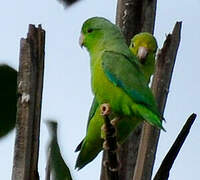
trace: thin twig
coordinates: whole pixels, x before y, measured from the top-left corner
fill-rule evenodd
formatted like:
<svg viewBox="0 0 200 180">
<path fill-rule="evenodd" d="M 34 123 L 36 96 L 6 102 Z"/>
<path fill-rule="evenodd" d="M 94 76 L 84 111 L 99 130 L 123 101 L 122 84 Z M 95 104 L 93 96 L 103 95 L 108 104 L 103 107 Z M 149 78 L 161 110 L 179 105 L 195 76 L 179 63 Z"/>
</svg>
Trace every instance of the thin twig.
<svg viewBox="0 0 200 180">
<path fill-rule="evenodd" d="M 16 128 L 16 134 L 14 155 L 14 159 L 12 176 L 12 180 L 38 180 L 39 176 L 37 168 L 38 161 L 39 147 L 40 118 L 41 112 L 41 104 L 43 84 L 44 62 L 45 36 L 45 32 L 40 25 L 37 29 L 34 25 L 29 25 L 29 31 L 26 39 L 21 38 L 20 47 L 20 58 L 18 78 L 18 96 Z"/>
<path fill-rule="evenodd" d="M 105 134 L 104 149 L 106 150 L 107 156 L 107 160 L 104 160 L 104 166 L 106 167 L 107 179 L 110 180 L 117 180 L 119 179 L 118 175 L 119 165 L 117 155 L 117 147 L 116 132 L 115 128 L 111 123 L 109 117 L 110 112 L 110 108 L 108 104 L 105 104 L 101 105 L 101 112 L 104 119 L 104 127 Z"/>
<path fill-rule="evenodd" d="M 162 162 L 160 167 L 157 172 L 154 178 L 154 180 L 167 180 L 169 176 L 169 173 L 174 162 L 182 146 L 190 131 L 191 127 L 194 122 L 196 118 L 196 114 L 193 113 L 187 120 L 185 124 L 180 132 L 177 137 L 175 141 Z"/>
<path fill-rule="evenodd" d="M 166 103 L 170 85 L 172 74 L 179 45 L 180 41 L 181 27 L 182 22 L 177 22 L 175 26 L 174 27 L 172 34 L 169 34 L 166 39 L 163 46 L 158 55 L 156 67 L 156 71 L 153 79 L 152 88 L 153 93 L 157 101 L 159 110 L 162 115 L 163 115 L 164 110 Z M 158 141 L 160 133 L 160 130 L 146 123 L 144 123 L 144 125 L 138 153 L 137 161 L 135 170 L 133 180 L 142 180 L 151 179 L 153 166 L 154 164 Z"/>
</svg>

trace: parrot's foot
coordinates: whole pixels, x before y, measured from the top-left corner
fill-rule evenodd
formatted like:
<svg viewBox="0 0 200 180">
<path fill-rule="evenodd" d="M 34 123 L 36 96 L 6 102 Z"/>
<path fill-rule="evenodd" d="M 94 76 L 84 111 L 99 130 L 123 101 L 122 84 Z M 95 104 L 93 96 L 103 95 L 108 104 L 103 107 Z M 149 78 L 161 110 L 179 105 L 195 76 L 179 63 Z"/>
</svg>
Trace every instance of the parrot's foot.
<svg viewBox="0 0 200 180">
<path fill-rule="evenodd" d="M 119 117 L 115 117 L 114 119 L 109 122 L 112 124 L 115 128 L 120 119 Z"/>
<path fill-rule="evenodd" d="M 106 136 L 105 138 L 106 134 L 105 136 L 106 132 L 106 125 L 104 123 L 101 127 L 101 138 L 105 140 Z"/>
<path fill-rule="evenodd" d="M 115 172 L 119 170 L 121 166 L 119 162 L 118 163 L 118 167 L 114 168 L 109 167 L 109 170 L 113 172 Z"/>
<path fill-rule="evenodd" d="M 104 123 L 101 127 L 101 131 L 106 132 L 107 128 L 106 130 L 106 125 Z"/>
<path fill-rule="evenodd" d="M 109 146 L 107 141 L 105 140 L 103 143 L 103 149 L 105 150 L 109 150 Z M 115 150 L 112 150 L 112 152 L 117 152 L 118 148 L 121 147 L 119 143 L 117 141 L 116 144 L 117 146 Z"/>
<path fill-rule="evenodd" d="M 111 110 L 110 105 L 106 103 L 105 103 L 101 105 L 100 108 L 101 111 L 101 115 L 105 116 L 110 114 Z"/>
<path fill-rule="evenodd" d="M 110 171 L 114 172 L 118 171 L 121 167 L 121 165 L 119 161 L 118 162 L 118 166 L 114 168 L 113 168 L 109 166 L 109 161 L 108 160 L 104 160 L 103 162 L 103 166 L 106 167 L 108 167 Z"/>
<path fill-rule="evenodd" d="M 107 141 L 105 140 L 103 143 L 103 149 L 105 150 L 109 150 L 109 146 Z"/>
<path fill-rule="evenodd" d="M 108 163 L 109 164 L 108 160 L 104 160 L 103 162 L 103 166 L 106 167 L 108 167 Z"/>
<path fill-rule="evenodd" d="M 104 123 L 101 127 L 101 138 L 105 140 L 106 139 L 106 135 L 108 131 L 105 124 Z M 115 137 L 116 135 L 116 129 L 115 131 L 111 136 L 111 137 Z M 113 126 L 115 127 L 114 124 Z M 112 123 L 111 122 L 111 124 L 112 124 Z"/>
</svg>

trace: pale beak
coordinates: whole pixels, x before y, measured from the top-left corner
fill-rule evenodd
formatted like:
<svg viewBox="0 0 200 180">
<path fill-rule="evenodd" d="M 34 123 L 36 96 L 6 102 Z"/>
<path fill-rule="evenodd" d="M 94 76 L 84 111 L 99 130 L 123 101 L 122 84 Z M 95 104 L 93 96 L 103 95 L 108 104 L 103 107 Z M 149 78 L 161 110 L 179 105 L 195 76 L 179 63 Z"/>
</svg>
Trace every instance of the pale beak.
<svg viewBox="0 0 200 180">
<path fill-rule="evenodd" d="M 142 63 L 144 63 L 144 61 L 148 53 L 148 49 L 142 46 L 141 45 L 138 49 L 138 54 L 137 55 L 139 59 L 141 62 Z"/>
<path fill-rule="evenodd" d="M 82 32 L 79 38 L 79 44 L 81 47 L 82 49 L 83 46 L 84 36 Z"/>
</svg>

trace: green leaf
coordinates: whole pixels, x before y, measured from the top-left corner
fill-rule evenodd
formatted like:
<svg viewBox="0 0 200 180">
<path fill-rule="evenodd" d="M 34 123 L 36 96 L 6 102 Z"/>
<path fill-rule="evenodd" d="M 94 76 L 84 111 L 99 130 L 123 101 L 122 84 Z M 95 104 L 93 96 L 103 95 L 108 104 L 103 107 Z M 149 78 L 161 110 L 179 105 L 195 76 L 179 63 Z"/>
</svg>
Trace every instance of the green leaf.
<svg viewBox="0 0 200 180">
<path fill-rule="evenodd" d="M 9 66 L 1 63 L 0 68 L 0 113 L 0 138 L 1 138 L 7 135 L 10 131 L 14 129 L 16 123 L 16 119 L 17 101 L 17 92 L 16 94 L 17 88 L 17 71 Z"/>
<path fill-rule="evenodd" d="M 64 160 L 61 154 L 60 148 L 58 143 L 57 134 L 57 122 L 53 121 L 48 121 L 48 125 L 50 132 L 51 137 L 50 142 L 48 148 L 48 149 L 50 153 L 49 157 L 50 159 L 50 168 L 53 178 L 53 180 L 72 180 L 71 174 L 69 169 Z"/>
</svg>

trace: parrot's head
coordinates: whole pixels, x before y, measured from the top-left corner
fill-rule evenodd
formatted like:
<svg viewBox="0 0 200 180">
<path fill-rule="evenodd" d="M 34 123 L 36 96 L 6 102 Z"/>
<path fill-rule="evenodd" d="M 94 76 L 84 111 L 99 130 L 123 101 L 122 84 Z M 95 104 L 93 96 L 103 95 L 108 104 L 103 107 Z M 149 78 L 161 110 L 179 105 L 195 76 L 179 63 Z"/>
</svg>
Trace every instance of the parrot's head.
<svg viewBox="0 0 200 180">
<path fill-rule="evenodd" d="M 79 39 L 79 44 L 82 46 L 80 47 L 84 46 L 89 50 L 87 51 L 91 51 L 94 49 L 104 48 L 111 40 L 113 36 L 113 39 L 117 35 L 121 36 L 121 33 L 118 27 L 112 23 L 108 20 L 102 17 L 94 17 L 90 18 L 83 23 L 81 31 L 81 35 Z M 109 42 L 108 41 L 109 39 Z"/>
<path fill-rule="evenodd" d="M 147 32 L 143 32 L 134 36 L 131 40 L 130 49 L 138 58 L 142 64 L 144 64 L 146 59 L 147 59 L 147 56 L 155 56 L 155 54 L 157 50 L 157 42 L 153 35 Z"/>
</svg>

